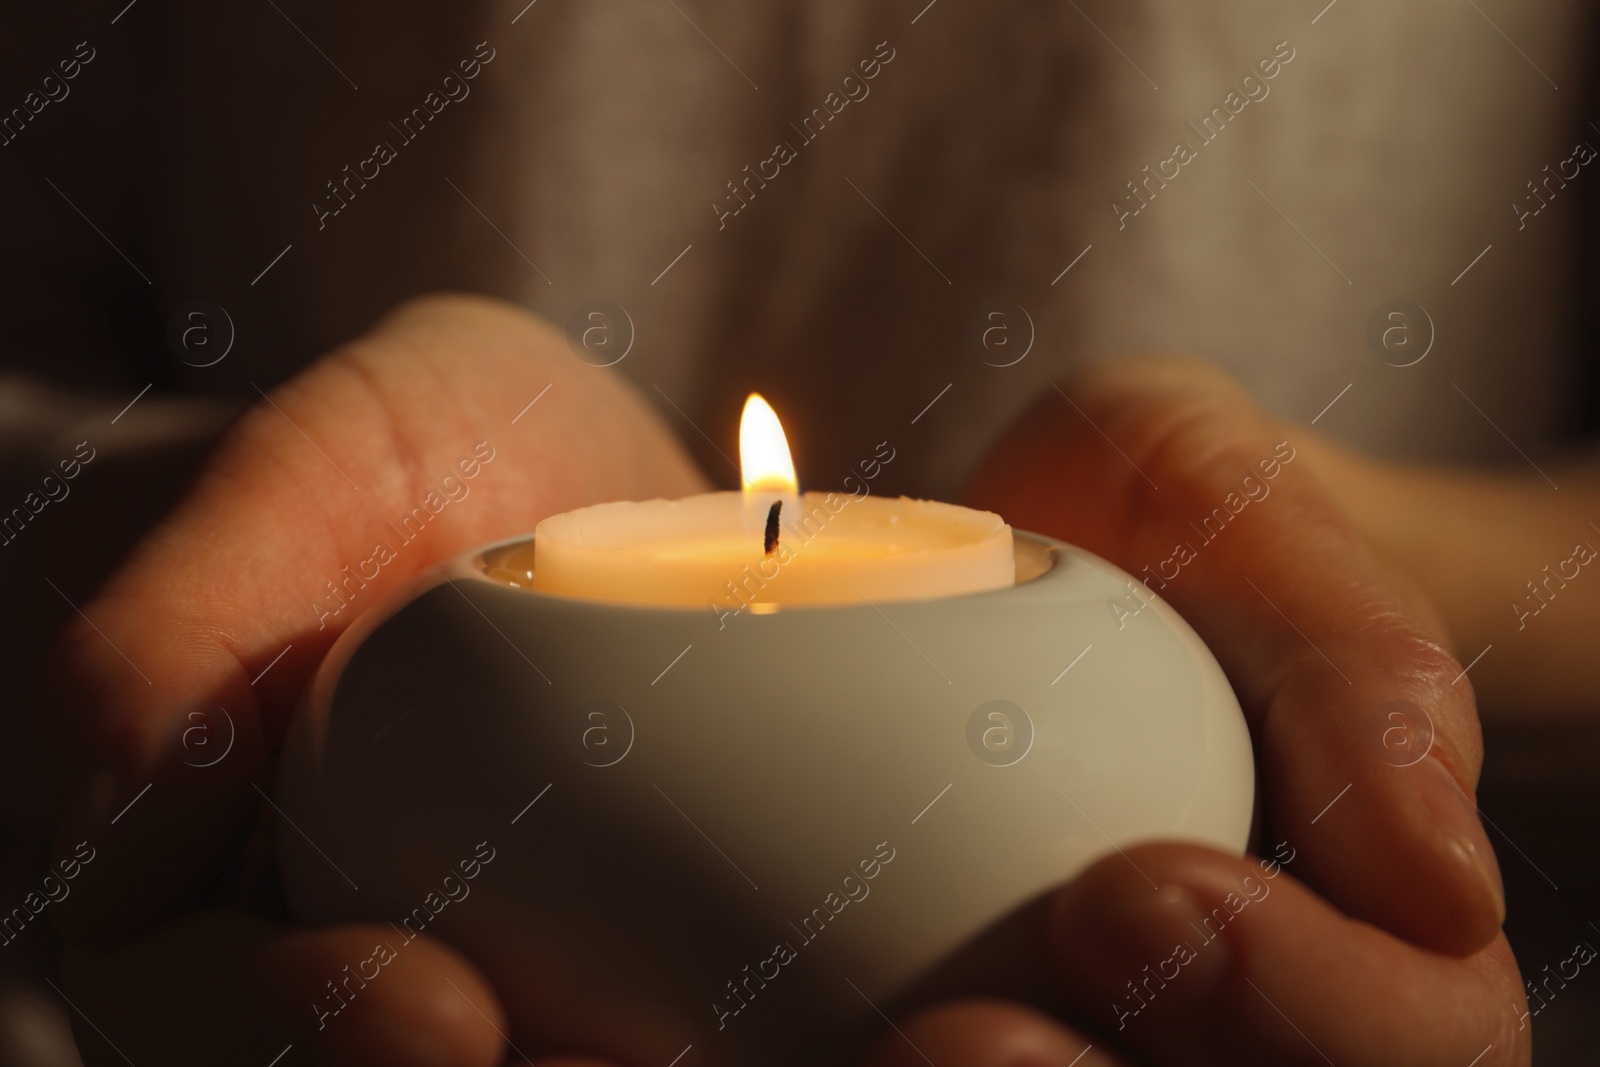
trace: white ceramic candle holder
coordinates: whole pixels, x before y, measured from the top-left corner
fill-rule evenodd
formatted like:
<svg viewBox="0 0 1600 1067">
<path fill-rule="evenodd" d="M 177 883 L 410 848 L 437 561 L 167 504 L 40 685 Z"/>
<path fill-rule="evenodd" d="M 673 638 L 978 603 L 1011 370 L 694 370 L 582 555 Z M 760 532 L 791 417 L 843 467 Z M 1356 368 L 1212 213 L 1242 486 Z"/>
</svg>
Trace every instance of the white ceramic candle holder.
<svg viewBox="0 0 1600 1067">
<path fill-rule="evenodd" d="M 1184 838 L 1239 853 L 1245 847 L 1253 809 L 1253 753 L 1240 709 L 1216 661 L 1179 615 L 1115 567 L 1070 545 L 1017 532 L 1015 586 L 940 600 L 741 612 L 635 607 L 542 594 L 513 584 L 527 540 L 456 557 L 342 635 L 318 673 L 286 743 L 279 788 L 281 865 L 292 910 L 304 921 L 389 920 L 393 956 L 422 928 L 458 947 L 490 976 L 521 1032 L 543 1035 L 547 1048 L 604 1054 L 630 1064 L 666 1064 L 692 1045 L 682 1064 L 844 1062 L 889 1015 L 936 995 L 1019 992 L 1039 964 L 1031 904 L 1113 848 L 1152 838 Z M 315 1009 L 333 1027 L 341 1005 L 381 976 L 382 953 L 336 974 Z"/>
</svg>

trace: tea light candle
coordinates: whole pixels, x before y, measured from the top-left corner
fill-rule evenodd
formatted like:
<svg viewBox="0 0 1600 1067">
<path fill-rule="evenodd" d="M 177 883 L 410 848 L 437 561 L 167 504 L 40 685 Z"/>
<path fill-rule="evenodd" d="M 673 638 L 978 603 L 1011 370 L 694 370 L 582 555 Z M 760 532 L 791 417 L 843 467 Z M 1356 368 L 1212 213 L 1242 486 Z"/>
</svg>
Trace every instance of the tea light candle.
<svg viewBox="0 0 1600 1067">
<path fill-rule="evenodd" d="M 1011 529 L 999 515 L 940 502 L 836 493 L 799 493 L 791 457 L 778 417 L 759 395 L 750 395 L 741 422 L 742 492 L 711 493 L 674 501 L 616 502 L 581 508 L 540 522 L 530 550 L 494 561 L 503 576 L 543 592 L 630 604 L 741 610 L 742 605 L 813 605 L 929 599 L 997 589 L 1014 583 L 1015 570 Z"/>
</svg>

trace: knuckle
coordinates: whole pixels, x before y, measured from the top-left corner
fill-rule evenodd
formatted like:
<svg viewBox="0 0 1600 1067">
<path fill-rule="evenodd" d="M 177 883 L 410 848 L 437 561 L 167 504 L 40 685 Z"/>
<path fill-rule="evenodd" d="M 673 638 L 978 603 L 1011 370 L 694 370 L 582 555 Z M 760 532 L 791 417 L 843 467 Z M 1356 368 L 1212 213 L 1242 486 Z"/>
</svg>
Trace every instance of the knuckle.
<svg viewBox="0 0 1600 1067">
<path fill-rule="evenodd" d="M 1395 695 L 1429 710 L 1430 716 L 1439 724 L 1440 756 L 1464 782 L 1475 782 L 1482 759 L 1482 740 L 1470 678 L 1463 673 L 1463 665 L 1416 617 L 1391 604 L 1375 605 L 1369 617 L 1354 630 Z"/>
<path fill-rule="evenodd" d="M 1457 681 L 1463 681 L 1460 662 L 1416 616 L 1406 611 L 1391 598 L 1385 597 L 1382 601 L 1373 603 L 1353 632 L 1363 645 L 1383 655 L 1395 676 L 1403 677 L 1413 696 L 1439 702 L 1446 698 L 1457 699 L 1463 691 Z"/>
<path fill-rule="evenodd" d="M 1212 391 L 1152 393 L 1129 399 L 1114 411 L 1105 432 L 1122 447 L 1143 476 L 1128 481 L 1142 503 L 1140 512 L 1169 511 L 1186 519 L 1205 514 L 1240 488 L 1242 478 L 1260 477 L 1263 465 L 1279 461 L 1282 439 L 1247 398 L 1239 398 Z"/>
</svg>

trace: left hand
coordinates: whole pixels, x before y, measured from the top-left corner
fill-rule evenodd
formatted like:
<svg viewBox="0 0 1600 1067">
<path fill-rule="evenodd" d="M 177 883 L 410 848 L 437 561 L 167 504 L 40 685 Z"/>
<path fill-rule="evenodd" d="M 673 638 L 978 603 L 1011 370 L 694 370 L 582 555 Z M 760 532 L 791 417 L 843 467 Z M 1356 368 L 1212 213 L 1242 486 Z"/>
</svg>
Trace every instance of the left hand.
<svg viewBox="0 0 1600 1067">
<path fill-rule="evenodd" d="M 56 714 L 79 727 L 68 755 L 86 783 L 63 821 L 58 857 L 82 840 L 92 856 L 48 914 L 67 940 L 62 976 L 89 1063 L 269 1063 L 292 1043 L 292 1062 L 478 1067 L 500 1064 L 523 1005 L 507 1003 L 471 960 L 426 933 L 329 1022 L 316 1012 L 334 980 L 392 934 L 383 923 L 290 928 L 272 885 L 271 851 L 253 830 L 270 811 L 270 764 L 296 702 L 324 653 L 355 616 L 441 559 L 530 528 L 550 514 L 602 500 L 689 495 L 705 484 L 670 430 L 622 378 L 575 359 L 557 330 L 512 306 L 474 297 L 434 296 L 408 301 L 362 336 L 320 360 L 238 420 L 179 509 L 150 534 L 63 635 L 59 667 L 65 696 Z M 399 539 L 391 525 L 416 515 L 414 536 Z M 217 741 L 219 756 L 191 747 Z M 398 544 L 385 561 L 373 548 Z"/>
<path fill-rule="evenodd" d="M 1124 567 L 1185 615 L 1223 664 L 1244 708 L 1256 747 L 1263 806 L 1263 852 L 1283 841 L 1289 870 L 1187 844 L 1148 843 L 1105 858 L 1057 893 L 1049 935 L 1066 989 L 1081 1011 L 1081 1029 L 1002 1002 L 974 1001 L 932 1008 L 883 1040 L 878 1062 L 897 1065 L 1106 1064 L 1337 1064 L 1341 1067 L 1510 1067 L 1528 1064 L 1531 1044 L 1521 980 L 1501 927 L 1504 905 L 1497 865 L 1472 801 L 1482 757 L 1473 693 L 1431 607 L 1379 563 L 1293 448 L 1298 431 L 1269 421 L 1239 386 L 1199 361 L 1143 357 L 1102 366 L 1052 392 L 995 450 L 974 481 L 973 503 L 1000 512 L 1018 526 L 1067 539 Z M 1408 701 L 1405 728 L 1433 730 L 1429 754 L 1415 763 L 1386 749 L 1384 705 Z"/>
</svg>

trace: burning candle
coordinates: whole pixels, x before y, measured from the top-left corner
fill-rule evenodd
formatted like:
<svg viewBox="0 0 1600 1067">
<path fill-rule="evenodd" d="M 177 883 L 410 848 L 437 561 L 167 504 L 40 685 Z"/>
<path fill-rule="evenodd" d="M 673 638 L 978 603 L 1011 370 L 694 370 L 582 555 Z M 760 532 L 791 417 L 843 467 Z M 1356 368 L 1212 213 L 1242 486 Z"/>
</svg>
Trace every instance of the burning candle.
<svg viewBox="0 0 1600 1067">
<path fill-rule="evenodd" d="M 760 1063 L 777 1067 L 856 1062 L 886 1012 L 913 1010 L 930 997 L 1010 995 L 1016 976 L 1045 972 L 1037 903 L 1108 850 L 1168 836 L 1241 852 L 1251 829 L 1254 778 L 1248 729 L 1223 672 L 1184 620 L 1153 595 L 1131 623 L 1115 611 L 1136 581 L 1108 563 L 1058 541 L 1010 528 L 998 515 L 938 503 L 849 493 L 800 493 L 778 417 L 752 397 L 741 430 L 743 489 L 680 500 L 605 504 L 551 517 L 528 536 L 458 555 L 343 632 L 321 667 L 290 730 L 279 767 L 280 865 L 292 911 L 307 922 L 385 920 L 447 940 L 484 971 L 518 1020 L 554 1046 L 589 1050 L 621 1063 L 669 1063 L 691 1052 L 699 1064 Z M 460 902 L 439 895 L 441 870 L 491 847 L 497 859 Z M 748 605 L 761 622 L 725 626 Z"/>
<path fill-rule="evenodd" d="M 751 394 L 741 420 L 742 491 L 708 493 L 684 499 L 600 504 L 549 517 L 537 526 L 532 546 L 522 545 L 491 561 L 500 576 L 543 592 L 612 602 L 678 607 L 710 605 L 719 610 L 734 610 L 746 605 L 815 605 L 931 599 L 1007 587 L 1015 581 L 1012 532 L 1000 515 L 949 504 L 907 498 L 883 499 L 862 493 L 799 493 L 790 451 L 778 417 L 759 395 Z"/>
</svg>

